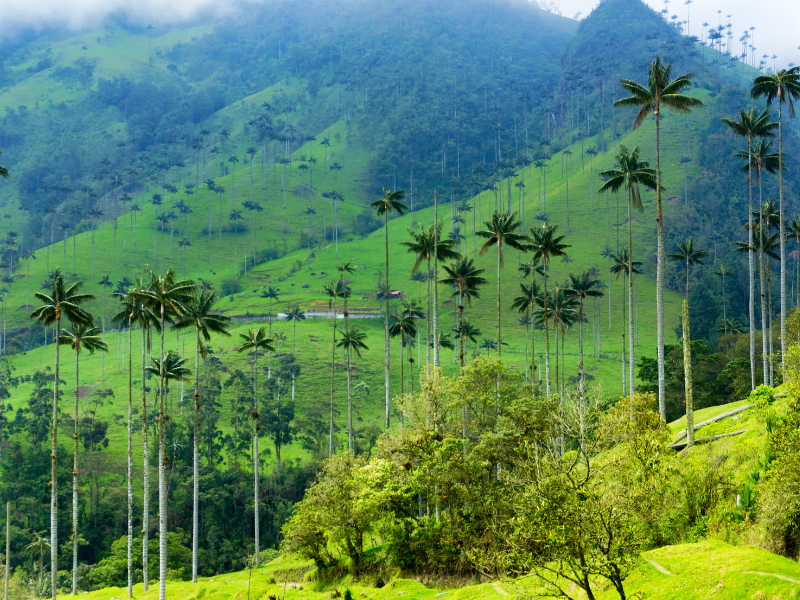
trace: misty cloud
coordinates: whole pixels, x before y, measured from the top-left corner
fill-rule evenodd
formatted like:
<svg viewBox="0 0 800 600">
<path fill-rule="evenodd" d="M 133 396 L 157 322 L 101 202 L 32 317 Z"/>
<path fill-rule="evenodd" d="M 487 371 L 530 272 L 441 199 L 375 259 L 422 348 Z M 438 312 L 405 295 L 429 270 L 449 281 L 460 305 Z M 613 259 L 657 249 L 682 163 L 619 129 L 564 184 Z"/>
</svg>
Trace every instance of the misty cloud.
<svg viewBox="0 0 800 600">
<path fill-rule="evenodd" d="M 3 17 L 0 27 L 0 34 L 7 35 L 24 28 L 47 28 L 64 27 L 75 30 L 100 25 L 110 17 L 121 17 L 132 23 L 162 25 L 187 21 L 203 16 L 218 16 L 235 12 L 243 8 L 243 2 L 235 0 L 133 0 L 43 0 L 27 2 L 19 0 L 0 0 Z"/>
</svg>

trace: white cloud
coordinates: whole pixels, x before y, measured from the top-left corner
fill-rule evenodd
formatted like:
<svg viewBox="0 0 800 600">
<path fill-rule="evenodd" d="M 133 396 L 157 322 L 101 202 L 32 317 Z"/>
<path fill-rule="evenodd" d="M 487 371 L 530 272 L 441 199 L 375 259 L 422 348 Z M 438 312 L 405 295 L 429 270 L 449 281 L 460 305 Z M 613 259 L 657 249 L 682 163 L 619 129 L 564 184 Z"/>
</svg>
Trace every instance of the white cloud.
<svg viewBox="0 0 800 600">
<path fill-rule="evenodd" d="M 201 14 L 223 14 L 232 12 L 241 5 L 241 1 L 231 0 L 132 0 L 50 0 L 35 0 L 31 3 L 20 0 L 0 0 L 0 12 L 3 16 L 0 25 L 0 33 L 10 33 L 16 29 L 28 27 L 67 27 L 71 29 L 77 29 L 99 24 L 110 15 L 118 14 L 124 15 L 133 23 L 161 25 L 191 20 Z"/>
<path fill-rule="evenodd" d="M 795 0 L 765 0 L 755 3 L 750 0 L 694 0 L 687 6 L 684 0 L 671 0 L 668 5 L 669 15 L 677 15 L 679 20 L 686 20 L 688 11 L 690 33 L 699 37 L 704 21 L 716 27 L 720 22 L 724 25 L 728 23 L 728 14 L 732 25 L 734 51 L 740 47 L 737 41 L 745 30 L 754 25 L 754 39 L 758 61 L 763 54 L 777 55 L 777 67 L 786 67 L 790 62 L 800 64 L 799 39 L 796 32 L 797 23 L 800 22 L 800 3 Z M 560 8 L 563 14 L 570 16 L 579 11 L 585 16 L 598 4 L 597 0 L 560 0 Z M 659 12 L 665 7 L 663 0 L 643 0 L 649 5 Z M 771 57 L 768 64 L 772 65 Z"/>
</svg>

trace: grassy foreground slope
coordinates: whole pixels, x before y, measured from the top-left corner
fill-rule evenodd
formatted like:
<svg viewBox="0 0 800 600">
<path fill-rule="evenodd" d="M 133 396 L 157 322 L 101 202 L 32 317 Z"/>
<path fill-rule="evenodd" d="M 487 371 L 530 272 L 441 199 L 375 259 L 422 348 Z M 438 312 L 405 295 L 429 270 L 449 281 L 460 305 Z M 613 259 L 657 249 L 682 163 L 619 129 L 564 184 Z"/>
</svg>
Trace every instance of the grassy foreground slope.
<svg viewBox="0 0 800 600">
<path fill-rule="evenodd" d="M 645 553 L 639 565 L 627 581 L 626 590 L 629 597 L 641 597 L 653 600 L 705 600 L 712 597 L 727 600 L 760 599 L 787 600 L 800 594 L 800 565 L 793 561 L 753 547 L 736 547 L 720 541 L 704 541 L 700 543 L 671 546 Z M 181 599 L 242 600 L 248 598 L 265 599 L 272 595 L 283 598 L 285 579 L 294 586 L 285 585 L 285 599 L 329 600 L 333 590 L 351 589 L 354 598 L 381 600 L 400 597 L 406 600 L 449 598 L 456 600 L 473 600 L 529 597 L 537 591 L 528 580 L 490 582 L 458 588 L 427 587 L 416 581 L 398 575 L 380 589 L 354 580 L 349 577 L 324 585 L 298 577 L 305 570 L 312 571 L 312 566 L 289 557 L 282 557 L 251 572 L 244 571 L 199 579 L 197 584 L 186 582 L 168 582 L 167 596 Z M 122 588 L 107 588 L 85 594 L 86 600 L 103 600 L 126 597 L 126 590 Z M 143 600 L 157 598 L 158 590 L 154 585 L 145 595 L 142 583 L 134 586 L 134 597 Z M 598 597 L 608 600 L 619 597 L 613 589 L 607 589 Z"/>
</svg>

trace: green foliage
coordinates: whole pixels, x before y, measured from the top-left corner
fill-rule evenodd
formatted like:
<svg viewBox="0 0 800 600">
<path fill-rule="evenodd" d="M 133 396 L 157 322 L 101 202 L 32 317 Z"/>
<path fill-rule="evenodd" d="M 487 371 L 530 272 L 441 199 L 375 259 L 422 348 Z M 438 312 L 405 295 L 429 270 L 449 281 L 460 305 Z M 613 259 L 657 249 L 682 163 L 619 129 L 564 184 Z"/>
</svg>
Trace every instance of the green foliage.
<svg viewBox="0 0 800 600">
<path fill-rule="evenodd" d="M 786 357 L 787 365 L 790 375 L 789 389 L 790 399 L 783 424 L 772 432 L 769 448 L 769 453 L 772 460 L 762 481 L 757 487 L 763 527 L 768 539 L 771 549 L 795 559 L 800 555 L 800 378 L 800 348 L 791 345 Z"/>
</svg>

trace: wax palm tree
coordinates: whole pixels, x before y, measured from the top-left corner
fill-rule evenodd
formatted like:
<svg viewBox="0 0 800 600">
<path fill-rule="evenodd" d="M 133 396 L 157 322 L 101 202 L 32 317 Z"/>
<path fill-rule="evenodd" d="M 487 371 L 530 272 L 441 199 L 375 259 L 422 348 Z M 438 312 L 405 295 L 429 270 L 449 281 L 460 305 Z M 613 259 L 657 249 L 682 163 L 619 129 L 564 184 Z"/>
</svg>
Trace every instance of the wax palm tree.
<svg viewBox="0 0 800 600">
<path fill-rule="evenodd" d="M 688 303 L 689 297 L 689 270 L 691 266 L 705 265 L 703 259 L 710 255 L 708 252 L 702 249 L 695 248 L 693 244 L 693 239 L 690 237 L 678 243 L 677 252 L 668 255 L 669 259 L 676 262 L 682 262 L 685 271 L 686 289 L 686 298 Z"/>
<path fill-rule="evenodd" d="M 350 295 L 350 288 L 348 287 L 348 283 L 345 279 L 345 275 L 352 275 L 355 271 L 355 266 L 349 261 L 335 266 L 336 269 L 339 273 L 340 295 L 344 300 L 344 308 L 343 312 L 344 322 L 344 326 L 345 332 L 348 328 L 348 320 L 349 314 L 347 306 L 347 302 Z"/>
<path fill-rule="evenodd" d="M 585 151 L 586 155 L 590 156 L 590 181 L 591 203 L 591 208 L 592 212 L 594 211 L 593 188 L 593 159 L 597 156 L 598 152 L 595 147 L 591 147 Z"/>
<path fill-rule="evenodd" d="M 794 101 L 800 98 L 800 67 L 793 67 L 789 69 L 783 69 L 771 75 L 761 75 L 755 78 L 750 96 L 754 99 L 765 97 L 768 106 L 777 100 L 778 108 L 778 120 L 779 156 L 783 158 L 782 112 L 784 104 L 788 104 L 790 117 L 795 116 Z M 779 165 L 779 202 L 780 224 L 780 294 L 781 314 L 780 325 L 781 347 L 781 360 L 782 366 L 785 370 L 785 356 L 786 348 L 785 329 L 787 305 L 786 300 L 785 235 L 784 209 L 783 159 Z"/>
<path fill-rule="evenodd" d="M 56 268 L 50 287 L 50 294 L 36 293 L 34 297 L 43 304 L 31 313 L 30 317 L 38 321 L 45 327 L 55 325 L 56 331 L 60 331 L 62 319 L 66 319 L 75 326 L 91 326 L 93 319 L 81 306 L 95 297 L 91 295 L 79 293 L 84 282 L 77 282 L 68 287 L 65 284 L 61 271 Z M 57 591 L 57 554 L 58 548 L 57 525 L 57 455 L 58 408 L 59 388 L 60 344 L 55 343 L 54 393 L 51 434 L 52 438 L 51 459 L 51 479 L 50 484 L 51 494 L 50 515 L 51 537 L 51 587 L 52 599 L 55 600 Z"/>
<path fill-rule="evenodd" d="M 621 86 L 633 95 L 615 102 L 614 107 L 635 107 L 640 109 L 635 120 L 633 128 L 638 128 L 649 114 L 653 114 L 655 118 L 656 171 L 657 212 L 657 283 L 656 287 L 657 305 L 657 334 L 658 394 L 659 408 L 662 418 L 666 418 L 664 362 L 664 324 L 663 293 L 665 256 L 660 159 L 660 119 L 662 105 L 674 111 L 686 114 L 693 108 L 703 107 L 702 101 L 680 93 L 692 85 L 693 74 L 688 73 L 673 79 L 671 64 L 664 65 L 658 55 L 650 67 L 647 87 L 626 79 L 620 80 Z"/>
<path fill-rule="evenodd" d="M 355 352 L 358 357 L 361 358 L 361 350 L 369 350 L 365 342 L 366 334 L 355 328 L 345 331 L 341 340 L 337 343 L 337 347 L 344 348 L 347 358 L 347 376 L 348 398 L 348 447 L 351 452 L 354 452 L 353 425 L 352 386 L 352 353 Z"/>
<path fill-rule="evenodd" d="M 402 241 L 400 245 L 406 247 L 408 253 L 415 254 L 415 262 L 412 268 L 412 274 L 417 273 L 422 262 L 426 260 L 428 274 L 432 274 L 431 261 L 435 259 L 443 262 L 457 258 L 459 254 L 454 247 L 454 241 L 449 239 L 442 239 L 442 223 L 438 222 L 426 228 L 421 227 L 416 230 L 408 229 L 413 241 Z M 433 316 L 433 323 L 438 323 L 438 304 L 435 300 L 437 296 L 438 283 L 437 278 L 428 276 L 427 281 L 427 314 Z M 430 364 L 431 333 L 431 323 L 429 318 L 426 324 L 427 363 Z M 438 357 L 437 340 L 434 338 L 434 355 Z M 434 285 L 433 298 L 431 291 L 431 285 Z"/>
<path fill-rule="evenodd" d="M 306 320 L 305 312 L 297 306 L 290 308 L 286 314 L 286 320 L 292 322 L 293 326 L 293 357 L 296 357 L 296 326 L 298 321 Z M 292 374 L 292 400 L 294 400 L 295 388 L 295 372 L 293 369 Z"/>
<path fill-rule="evenodd" d="M 245 334 L 239 334 L 243 344 L 235 349 L 240 353 L 246 351 L 252 352 L 254 358 L 253 365 L 253 404 L 251 414 L 253 425 L 253 445 L 254 501 L 254 538 L 255 542 L 254 559 L 257 567 L 259 559 L 259 541 L 260 537 L 259 524 L 259 473 L 258 460 L 259 456 L 258 439 L 261 426 L 258 422 L 259 418 L 257 387 L 258 377 L 258 355 L 260 351 L 270 353 L 275 351 L 273 344 L 276 339 L 268 337 L 264 328 L 260 327 L 255 330 L 250 330 Z"/>
<path fill-rule="evenodd" d="M 164 340 L 166 324 L 174 318 L 179 318 L 184 314 L 186 305 L 192 301 L 195 288 L 194 282 L 187 280 L 176 280 L 173 272 L 170 268 L 164 275 L 157 275 L 148 265 L 146 269 L 149 277 L 148 287 L 135 290 L 134 295 L 140 302 L 149 306 L 157 315 L 161 337 L 159 358 L 157 364 L 165 368 L 169 363 L 165 359 Z M 161 374 L 159 401 L 159 521 L 159 600 L 165 600 L 165 591 L 167 571 L 167 494 L 165 469 L 167 452 L 166 443 L 166 427 L 167 419 L 165 399 L 166 384 L 166 372 Z"/>
<path fill-rule="evenodd" d="M 476 266 L 471 258 L 461 256 L 451 264 L 443 266 L 447 276 L 439 281 L 446 285 L 455 286 L 458 297 L 458 321 L 455 332 L 460 332 L 465 312 L 465 304 L 471 306 L 472 298 L 479 298 L 478 287 L 489 283 L 482 275 L 485 270 Z M 464 367 L 463 345 L 460 349 L 461 366 Z M 459 344 L 463 343 L 462 335 L 458 335 Z"/>
<path fill-rule="evenodd" d="M 335 282 L 329 282 L 324 285 L 324 289 L 325 293 L 328 298 L 328 308 L 333 310 L 333 336 L 332 349 L 331 372 L 331 394 L 329 432 L 329 459 L 333 453 L 334 419 L 334 386 L 336 335 L 337 324 L 336 319 L 336 299 L 344 294 L 344 287 L 341 279 Z"/>
<path fill-rule="evenodd" d="M 233 210 L 230 212 L 229 219 L 233 223 L 234 233 L 235 257 L 234 262 L 234 277 L 237 279 L 238 275 L 238 221 L 243 220 L 243 217 L 240 210 Z"/>
<path fill-rule="evenodd" d="M 254 211 L 253 221 L 254 225 L 253 230 L 253 260 L 252 265 L 255 266 L 257 261 L 257 248 L 256 239 L 258 227 L 257 224 L 257 218 L 259 213 L 263 211 L 263 209 L 260 202 L 253 202 L 247 207 L 249 211 Z"/>
<path fill-rule="evenodd" d="M 753 169 L 754 163 L 752 159 L 754 140 L 758 138 L 774 137 L 774 130 L 778 124 L 769 121 L 770 116 L 768 109 L 759 114 L 753 109 L 747 111 L 740 107 L 740 120 L 723 119 L 722 121 L 731 128 L 736 135 L 746 138 L 748 144 L 746 168 L 748 172 L 747 183 L 749 196 L 748 215 L 748 245 L 751 250 L 748 251 L 749 289 L 749 313 L 751 389 L 755 389 L 755 300 L 754 253 L 753 224 L 752 220 L 753 208 Z M 737 153 L 737 158 L 742 153 Z"/>
<path fill-rule="evenodd" d="M 537 284 L 533 280 L 530 286 L 520 282 L 520 295 L 514 298 L 511 307 L 512 310 L 517 310 L 522 316 L 526 329 L 526 365 L 527 363 L 527 341 L 528 329 L 532 324 L 532 314 L 536 307 L 537 303 L 537 298 L 541 294 Z M 531 346 L 531 358 L 530 367 L 532 380 L 534 375 L 534 364 L 535 350 L 533 329 L 531 328 L 530 332 Z"/>
<path fill-rule="evenodd" d="M 584 392 L 585 387 L 583 366 L 584 366 L 583 340 L 582 329 L 584 317 L 584 303 L 587 299 L 592 298 L 602 297 L 603 293 L 599 288 L 601 281 L 587 270 L 579 275 L 570 274 L 569 279 L 569 287 L 566 291 L 568 295 L 574 296 L 578 302 L 578 311 L 577 318 L 579 329 L 579 356 L 578 367 L 579 389 L 579 401 L 582 408 L 583 406 Z"/>
<path fill-rule="evenodd" d="M 112 321 L 124 328 L 126 322 L 129 330 L 128 341 L 128 381 L 127 454 L 127 561 L 128 597 L 132 598 L 133 572 L 132 552 L 133 534 L 133 471 L 132 408 L 133 383 L 132 372 L 132 349 L 131 326 L 132 320 L 136 317 L 139 307 L 132 295 L 128 294 L 128 288 L 132 283 L 124 287 L 121 283 L 113 294 L 121 303 L 120 312 L 112 317 Z M 143 326 L 142 330 L 143 350 L 143 357 L 145 335 Z M 144 445 L 145 456 L 147 451 Z"/>
<path fill-rule="evenodd" d="M 227 329 L 230 317 L 212 312 L 217 296 L 215 292 L 196 289 L 193 299 L 185 305 L 185 309 L 182 316 L 175 325 L 179 329 L 194 327 L 196 336 L 195 378 L 193 428 L 193 515 L 192 538 L 192 582 L 197 583 L 197 566 L 199 531 L 199 471 L 200 465 L 198 453 L 198 445 L 200 410 L 201 406 L 200 397 L 200 357 L 207 358 L 206 344 L 210 341 L 212 333 L 230 337 Z"/>
<path fill-rule="evenodd" d="M 561 257 L 566 255 L 566 250 L 572 246 L 563 242 L 565 235 L 557 235 L 558 226 L 544 223 L 540 226 L 531 228 L 531 241 L 530 248 L 534 259 L 540 261 L 543 269 L 543 292 L 539 298 L 543 312 L 542 322 L 545 329 L 545 364 L 546 392 L 549 397 L 551 390 L 550 367 L 549 361 L 550 347 L 548 323 L 548 304 L 550 299 L 547 288 L 547 268 L 553 258 Z"/>
<path fill-rule="evenodd" d="M 404 190 L 392 191 L 382 188 L 383 197 L 371 203 L 371 207 L 375 209 L 378 216 L 384 216 L 385 242 L 385 267 L 386 271 L 385 282 L 387 290 L 390 291 L 389 267 L 389 236 L 388 221 L 390 213 L 396 212 L 401 216 L 408 208 L 400 201 L 404 199 L 405 194 Z M 385 394 L 385 428 L 389 430 L 390 420 L 390 358 L 389 335 L 389 323 L 390 319 L 389 308 L 390 294 L 386 294 L 385 303 L 385 313 L 384 317 L 385 333 L 384 362 Z"/>
<path fill-rule="evenodd" d="M 401 345 L 401 358 L 400 362 L 401 382 L 401 395 L 404 395 L 404 366 L 403 351 L 406 346 L 406 339 L 415 337 L 417 332 L 416 325 L 416 319 L 408 314 L 404 310 L 398 315 L 393 315 L 390 327 L 390 337 L 400 337 Z"/>
<path fill-rule="evenodd" d="M 141 296 L 136 293 L 146 287 L 140 279 L 127 285 L 132 289 L 126 290 L 120 281 L 120 289 L 114 295 L 120 300 L 122 310 L 112 318 L 116 322 L 123 323 L 127 319 L 130 330 L 133 322 L 139 323 L 142 333 L 141 360 L 142 412 L 143 497 L 142 542 L 143 579 L 144 591 L 148 590 L 149 582 L 148 569 L 149 507 L 150 503 L 148 430 L 149 424 L 147 414 L 146 353 L 150 346 L 151 328 L 160 331 L 160 322 L 157 316 L 148 305 L 143 302 Z M 131 336 L 129 335 L 129 366 L 128 449 L 128 574 L 130 597 L 132 592 L 132 523 L 133 495 L 132 476 L 133 470 L 132 451 L 132 355 Z"/>
<path fill-rule="evenodd" d="M 268 284 L 268 287 L 260 293 L 260 297 L 269 300 L 269 324 L 268 337 L 272 338 L 272 320 L 273 322 L 272 307 L 273 301 L 278 299 L 280 288 Z M 271 353 L 268 353 L 268 379 L 271 379 Z"/>
<path fill-rule="evenodd" d="M 600 176 L 608 179 L 599 191 L 618 192 L 622 187 L 626 190 L 628 198 L 628 258 L 632 261 L 632 208 L 643 211 L 639 186 L 651 189 L 658 187 L 656 172 L 650 168 L 648 162 L 640 160 L 638 146 L 629 152 L 625 146 L 620 143 L 617 157 L 618 167 L 601 172 Z M 629 278 L 628 285 L 629 321 L 629 345 L 631 394 L 634 394 L 634 370 L 635 366 L 634 353 L 633 278 Z"/>
<path fill-rule="evenodd" d="M 517 233 L 520 224 L 515 214 L 495 211 L 491 219 L 483 223 L 486 229 L 476 232 L 478 236 L 486 240 L 479 251 L 482 256 L 493 246 L 497 247 L 497 300 L 496 323 L 496 339 L 498 356 L 501 356 L 501 304 L 500 273 L 504 263 L 503 256 L 503 245 L 522 251 L 527 249 L 526 243 L 529 238 L 524 234 Z"/>
<path fill-rule="evenodd" d="M 36 260 L 36 255 L 33 250 L 29 250 L 24 254 L 23 258 L 25 258 L 27 262 L 26 288 L 26 305 L 30 305 L 29 298 L 29 291 L 30 269 L 31 261 Z"/>
<path fill-rule="evenodd" d="M 79 374 L 79 361 L 81 349 L 86 349 L 91 355 L 96 351 L 106 352 L 108 348 L 101 338 L 102 330 L 91 324 L 78 323 L 73 325 L 71 330 L 62 329 L 57 341 L 58 345 L 68 345 L 75 351 L 76 363 L 76 368 L 74 398 L 74 411 L 73 434 L 74 443 L 73 452 L 72 489 L 72 533 L 73 549 L 72 572 L 72 594 L 75 595 L 77 591 L 78 548 L 78 436 L 80 379 Z"/>
</svg>

